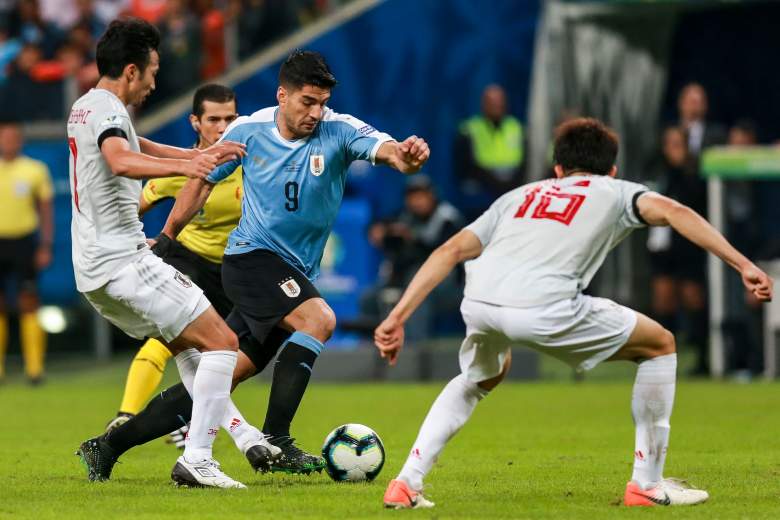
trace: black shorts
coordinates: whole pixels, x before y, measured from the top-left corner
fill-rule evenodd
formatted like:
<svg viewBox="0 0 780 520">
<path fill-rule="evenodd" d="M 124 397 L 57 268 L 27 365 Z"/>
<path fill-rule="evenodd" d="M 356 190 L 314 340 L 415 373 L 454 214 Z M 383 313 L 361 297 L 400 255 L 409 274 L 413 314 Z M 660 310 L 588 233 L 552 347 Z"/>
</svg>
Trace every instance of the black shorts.
<svg viewBox="0 0 780 520">
<path fill-rule="evenodd" d="M 221 272 L 222 268 L 220 264 L 216 264 L 205 259 L 176 241 L 172 241 L 170 248 L 163 260 L 191 279 L 196 285 L 202 289 L 206 297 L 221 317 L 225 318 L 231 312 L 233 305 L 226 295 L 222 287 Z"/>
<path fill-rule="evenodd" d="M 17 291 L 24 291 L 35 292 L 37 287 L 37 271 L 35 263 L 35 255 L 38 245 L 36 233 L 22 237 L 11 239 L 0 239 L 0 294 L 4 291 L 9 280 L 16 279 L 18 284 Z"/>
<path fill-rule="evenodd" d="M 257 373 L 261 372 L 269 363 L 273 359 L 280 348 L 292 333 L 279 327 L 272 328 L 262 343 L 256 339 L 238 311 L 235 310 L 227 317 L 226 322 L 231 329 L 235 332 L 239 340 L 239 348 L 250 360 L 255 366 Z"/>
<path fill-rule="evenodd" d="M 303 273 L 272 252 L 265 250 L 255 250 L 247 253 L 223 256 L 222 283 L 226 294 L 234 305 L 234 312 L 238 313 L 252 334 L 260 343 L 264 343 L 272 329 L 277 326 L 282 319 L 307 300 L 321 297 L 318 291 Z"/>
</svg>

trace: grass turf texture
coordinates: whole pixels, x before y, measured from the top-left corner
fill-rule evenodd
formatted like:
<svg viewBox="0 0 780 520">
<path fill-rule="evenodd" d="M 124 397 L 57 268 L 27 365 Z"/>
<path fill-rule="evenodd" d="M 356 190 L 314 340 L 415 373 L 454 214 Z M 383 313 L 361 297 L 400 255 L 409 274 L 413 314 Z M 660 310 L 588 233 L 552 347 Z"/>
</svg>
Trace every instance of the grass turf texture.
<svg viewBox="0 0 780 520">
<path fill-rule="evenodd" d="M 462 432 L 450 443 L 428 480 L 428 495 L 438 504 L 433 510 L 406 512 L 383 510 L 380 503 L 386 483 L 399 471 L 424 415 L 443 383 L 419 385 L 313 384 L 304 400 L 293 429 L 304 449 L 318 450 L 326 434 L 339 423 L 358 422 L 375 428 L 385 443 L 388 458 L 382 474 L 372 484 L 337 484 L 323 473 L 310 476 L 256 475 L 223 432 L 217 440 L 216 453 L 226 472 L 251 487 L 246 491 L 176 489 L 168 478 L 178 452 L 160 439 L 123 455 L 110 483 L 89 483 L 74 451 L 82 440 L 100 432 L 115 411 L 123 386 L 126 363 L 54 373 L 42 388 L 30 388 L 16 377 L 0 387 L 0 469 L 0 518 L 244 518 L 389 518 L 393 517 L 458 518 L 717 518 L 780 518 L 780 414 L 780 386 L 758 382 L 750 385 L 683 381 L 678 388 L 666 475 L 684 477 L 712 493 L 709 503 L 691 508 L 629 509 L 619 505 L 626 480 L 630 477 L 634 433 L 630 417 L 631 367 L 603 367 L 613 380 L 591 380 L 577 384 L 564 381 L 504 385 L 482 402 Z M 248 381 L 233 396 L 249 420 L 261 424 L 269 387 Z M 165 382 L 174 381 L 176 371 L 170 368 Z"/>
</svg>

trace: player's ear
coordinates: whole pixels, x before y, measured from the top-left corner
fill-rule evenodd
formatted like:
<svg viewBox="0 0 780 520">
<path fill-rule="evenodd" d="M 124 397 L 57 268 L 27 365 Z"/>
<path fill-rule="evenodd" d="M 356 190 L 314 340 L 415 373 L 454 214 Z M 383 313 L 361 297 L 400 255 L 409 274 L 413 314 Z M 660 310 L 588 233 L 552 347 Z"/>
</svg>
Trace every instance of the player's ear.
<svg viewBox="0 0 780 520">
<path fill-rule="evenodd" d="M 136 77 L 139 71 L 136 65 L 132 63 L 126 65 L 123 72 L 128 81 L 128 82 L 132 82 Z"/>
<path fill-rule="evenodd" d="M 194 114 L 190 114 L 189 119 L 190 122 L 193 129 L 196 133 L 200 133 L 200 123 L 198 119 Z"/>
<path fill-rule="evenodd" d="M 276 97 L 279 104 L 280 105 L 284 104 L 286 101 L 287 97 L 287 93 L 286 89 L 282 86 L 280 85 L 277 90 Z"/>
<path fill-rule="evenodd" d="M 615 165 L 613 165 L 608 174 L 608 176 L 615 178 L 617 174 L 617 166 Z"/>
<path fill-rule="evenodd" d="M 564 171 L 562 166 L 558 164 L 555 164 L 553 168 L 555 174 L 557 178 L 562 178 L 566 175 L 564 175 Z"/>
</svg>

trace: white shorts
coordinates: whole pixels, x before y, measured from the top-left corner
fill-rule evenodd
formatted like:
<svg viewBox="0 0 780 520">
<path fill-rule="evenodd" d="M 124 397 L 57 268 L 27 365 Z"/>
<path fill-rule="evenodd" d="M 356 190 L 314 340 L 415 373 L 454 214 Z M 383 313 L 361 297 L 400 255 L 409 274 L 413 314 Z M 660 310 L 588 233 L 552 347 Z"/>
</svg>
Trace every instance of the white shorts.
<svg viewBox="0 0 780 520">
<path fill-rule="evenodd" d="M 96 290 L 84 293 L 85 297 L 100 314 L 130 336 L 139 339 L 147 337 L 154 338 L 162 337 L 167 341 L 171 341 L 180 335 L 183 329 L 209 308 L 210 304 L 200 288 L 174 268 L 149 251 L 131 262 L 116 273 L 107 284 Z"/>
<path fill-rule="evenodd" d="M 461 312 L 467 327 L 467 335 L 461 346 L 459 357 L 462 372 L 471 381 L 478 382 L 495 377 L 500 373 L 511 345 L 525 346 L 550 355 L 565 362 L 580 371 L 589 370 L 616 353 L 627 341 L 636 326 L 637 316 L 635 311 L 604 298 L 580 295 L 573 299 L 563 300 L 546 305 L 524 308 L 498 306 L 464 298 L 461 307 Z"/>
</svg>

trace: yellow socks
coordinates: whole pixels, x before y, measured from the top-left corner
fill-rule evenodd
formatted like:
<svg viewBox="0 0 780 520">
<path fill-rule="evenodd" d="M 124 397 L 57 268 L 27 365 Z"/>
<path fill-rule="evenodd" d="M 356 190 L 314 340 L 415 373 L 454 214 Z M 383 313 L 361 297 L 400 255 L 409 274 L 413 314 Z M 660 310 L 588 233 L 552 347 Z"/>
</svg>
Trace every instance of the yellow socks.
<svg viewBox="0 0 780 520">
<path fill-rule="evenodd" d="M 0 312 L 0 380 L 5 376 L 5 362 L 6 354 L 8 343 L 8 318 L 6 314 Z"/>
<path fill-rule="evenodd" d="M 159 384 L 162 379 L 166 363 L 172 356 L 167 347 L 157 340 L 149 339 L 142 347 L 134 358 L 128 373 L 124 395 L 119 411 L 121 413 L 136 414 L 140 411 Z"/>
<path fill-rule="evenodd" d="M 45 353 L 46 349 L 46 334 L 39 324 L 36 312 L 20 313 L 20 335 L 26 375 L 30 380 L 37 380 L 41 378 L 43 374 Z"/>
</svg>

